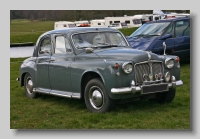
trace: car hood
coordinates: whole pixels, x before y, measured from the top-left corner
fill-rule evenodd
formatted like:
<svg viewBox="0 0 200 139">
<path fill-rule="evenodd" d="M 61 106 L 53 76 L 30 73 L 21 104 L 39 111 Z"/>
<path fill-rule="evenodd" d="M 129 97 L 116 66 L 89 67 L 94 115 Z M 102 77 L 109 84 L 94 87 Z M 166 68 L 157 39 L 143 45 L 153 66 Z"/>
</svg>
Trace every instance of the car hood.
<svg viewBox="0 0 200 139">
<path fill-rule="evenodd" d="M 123 60 L 131 61 L 135 62 L 135 63 L 143 61 L 147 61 L 149 58 L 148 54 L 149 55 L 151 55 L 151 59 L 154 60 L 159 60 L 158 56 L 156 54 L 147 52 L 147 51 L 138 50 L 130 48 L 125 48 L 121 47 L 123 48 L 117 48 L 103 49 L 94 51 L 94 53 L 95 53 L 100 57 L 105 60 L 117 60 L 122 61 L 120 60 L 125 61 Z"/>
<path fill-rule="evenodd" d="M 140 50 L 147 50 L 147 49 L 157 37 L 145 38 L 141 37 L 135 38 L 137 37 L 134 38 L 130 37 L 128 38 L 127 39 L 127 40 L 132 48 Z"/>
</svg>

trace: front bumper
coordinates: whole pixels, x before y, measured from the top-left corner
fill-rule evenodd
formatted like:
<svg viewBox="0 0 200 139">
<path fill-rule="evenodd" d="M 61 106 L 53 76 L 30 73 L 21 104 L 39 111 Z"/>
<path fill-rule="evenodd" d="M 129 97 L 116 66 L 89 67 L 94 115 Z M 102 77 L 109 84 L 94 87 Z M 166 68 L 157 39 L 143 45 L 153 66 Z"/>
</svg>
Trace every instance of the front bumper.
<svg viewBox="0 0 200 139">
<path fill-rule="evenodd" d="M 171 88 L 174 89 L 179 86 L 183 85 L 183 84 L 182 80 L 178 80 L 178 81 L 173 80 L 171 83 L 161 83 L 153 84 L 145 85 L 135 86 L 134 80 L 133 82 L 132 80 L 131 87 L 116 88 L 112 88 L 111 91 L 112 94 L 127 94 L 129 93 L 134 94 L 140 92 L 138 93 L 144 94 L 155 93 L 157 92 L 168 91 L 170 87 Z"/>
</svg>

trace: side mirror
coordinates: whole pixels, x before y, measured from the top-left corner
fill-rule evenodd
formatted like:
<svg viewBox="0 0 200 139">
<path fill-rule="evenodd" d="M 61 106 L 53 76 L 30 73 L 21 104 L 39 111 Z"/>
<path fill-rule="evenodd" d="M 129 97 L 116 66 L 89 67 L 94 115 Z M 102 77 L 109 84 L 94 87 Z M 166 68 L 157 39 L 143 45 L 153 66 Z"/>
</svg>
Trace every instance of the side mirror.
<svg viewBox="0 0 200 139">
<path fill-rule="evenodd" d="M 163 40 L 164 40 L 168 38 L 171 38 L 172 36 L 172 34 L 167 34 L 163 36 L 162 36 L 158 39 Z"/>
<path fill-rule="evenodd" d="M 166 52 L 165 54 L 166 50 L 166 43 L 164 42 L 163 41 L 164 53 L 163 55 L 166 55 Z"/>
</svg>

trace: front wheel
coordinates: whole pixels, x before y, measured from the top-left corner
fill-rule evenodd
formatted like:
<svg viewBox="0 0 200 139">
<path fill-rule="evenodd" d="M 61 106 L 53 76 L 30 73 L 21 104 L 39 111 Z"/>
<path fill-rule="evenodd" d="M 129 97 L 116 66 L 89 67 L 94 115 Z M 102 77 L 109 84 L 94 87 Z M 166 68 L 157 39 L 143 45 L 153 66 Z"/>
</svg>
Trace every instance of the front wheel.
<svg viewBox="0 0 200 139">
<path fill-rule="evenodd" d="M 35 98 L 39 96 L 38 95 L 35 91 L 34 93 L 33 90 L 34 83 L 30 74 L 28 72 L 25 76 L 24 81 L 24 86 L 25 92 L 27 97 L 31 98 Z"/>
<path fill-rule="evenodd" d="M 158 93 L 156 96 L 156 100 L 160 103 L 168 103 L 172 102 L 174 98 L 176 93 L 176 89 L 170 89 L 170 90 L 166 92 Z"/>
<path fill-rule="evenodd" d="M 111 111 L 113 108 L 114 110 L 114 100 L 111 99 L 106 92 L 105 89 L 104 85 L 100 79 L 92 79 L 87 83 L 84 94 L 84 98 L 87 109 L 91 112 L 103 113 Z"/>
</svg>

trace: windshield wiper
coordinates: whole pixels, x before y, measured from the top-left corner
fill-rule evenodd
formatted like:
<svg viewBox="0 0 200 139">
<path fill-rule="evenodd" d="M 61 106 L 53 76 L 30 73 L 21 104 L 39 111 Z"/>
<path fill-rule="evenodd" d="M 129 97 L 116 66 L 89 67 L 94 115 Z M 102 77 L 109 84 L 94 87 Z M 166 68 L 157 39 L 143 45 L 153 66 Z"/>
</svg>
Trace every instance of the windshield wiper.
<svg viewBox="0 0 200 139">
<path fill-rule="evenodd" d="M 132 36 L 133 37 L 142 37 L 148 35 L 146 34 L 138 34 L 140 35 Z"/>
<path fill-rule="evenodd" d="M 100 44 L 100 46 L 98 45 L 93 47 L 99 48 L 112 47 L 127 47 L 123 45 L 114 44 L 104 43 L 98 43 L 96 44 Z"/>
<path fill-rule="evenodd" d="M 93 48 L 91 47 L 81 47 L 79 46 L 75 48 L 81 49 L 90 48 Z"/>
<path fill-rule="evenodd" d="M 161 36 L 157 34 L 139 34 L 141 35 L 132 36 L 135 37 L 143 37 L 156 36 Z"/>
</svg>

